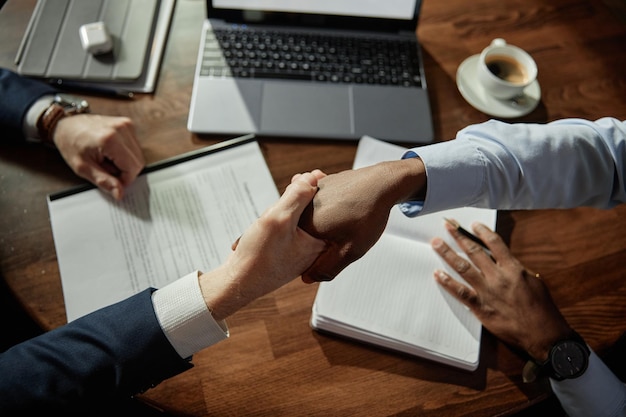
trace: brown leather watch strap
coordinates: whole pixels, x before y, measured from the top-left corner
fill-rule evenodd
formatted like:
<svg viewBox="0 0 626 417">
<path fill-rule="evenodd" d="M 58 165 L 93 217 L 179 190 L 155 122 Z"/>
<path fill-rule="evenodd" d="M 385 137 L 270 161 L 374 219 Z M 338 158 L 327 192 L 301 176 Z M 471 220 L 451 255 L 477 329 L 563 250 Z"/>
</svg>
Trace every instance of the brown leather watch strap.
<svg viewBox="0 0 626 417">
<path fill-rule="evenodd" d="M 66 112 L 63 106 L 59 103 L 53 102 L 38 119 L 36 126 L 41 140 L 46 143 L 53 144 L 53 134 L 57 124 L 62 118 L 66 116 Z"/>
</svg>

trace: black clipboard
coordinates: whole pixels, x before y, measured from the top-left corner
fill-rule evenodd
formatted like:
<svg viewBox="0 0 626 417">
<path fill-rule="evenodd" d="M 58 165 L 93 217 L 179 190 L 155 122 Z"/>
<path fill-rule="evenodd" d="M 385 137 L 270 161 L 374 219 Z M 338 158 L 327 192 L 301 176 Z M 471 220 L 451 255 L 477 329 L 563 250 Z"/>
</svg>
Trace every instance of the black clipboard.
<svg viewBox="0 0 626 417">
<path fill-rule="evenodd" d="M 178 155 L 148 165 L 140 172 L 139 176 L 143 175 L 178 164 L 205 156 L 248 143 L 256 140 L 255 134 L 246 135 L 223 141 L 216 144 Z M 90 183 L 86 183 L 69 189 L 49 194 L 48 201 L 53 201 L 96 188 L 96 186 Z"/>
</svg>

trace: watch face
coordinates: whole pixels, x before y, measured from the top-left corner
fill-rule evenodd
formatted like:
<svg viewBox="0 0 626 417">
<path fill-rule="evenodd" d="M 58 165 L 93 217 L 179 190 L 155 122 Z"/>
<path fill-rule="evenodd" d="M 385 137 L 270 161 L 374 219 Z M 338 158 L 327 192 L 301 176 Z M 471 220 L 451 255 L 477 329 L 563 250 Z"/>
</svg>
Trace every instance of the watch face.
<svg viewBox="0 0 626 417">
<path fill-rule="evenodd" d="M 575 378 L 581 375 L 586 370 L 588 363 L 588 354 L 584 346 L 577 342 L 571 341 L 563 341 L 556 345 L 551 352 L 551 363 L 556 376 L 562 378 Z"/>
<path fill-rule="evenodd" d="M 81 98 L 71 95 L 62 93 L 58 93 L 55 97 L 55 102 L 59 103 L 65 109 L 66 113 L 73 114 L 85 113 L 89 112 L 89 103 L 85 100 Z"/>
</svg>

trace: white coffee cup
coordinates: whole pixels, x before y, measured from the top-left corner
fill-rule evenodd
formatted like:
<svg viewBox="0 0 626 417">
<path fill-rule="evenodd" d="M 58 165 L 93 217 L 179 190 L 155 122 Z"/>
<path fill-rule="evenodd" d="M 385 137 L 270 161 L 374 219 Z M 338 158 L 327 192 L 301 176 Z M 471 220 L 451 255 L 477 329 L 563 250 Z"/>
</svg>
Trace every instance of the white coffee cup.
<svg viewBox="0 0 626 417">
<path fill-rule="evenodd" d="M 492 41 L 481 53 L 478 62 L 477 67 L 478 80 L 487 94 L 499 99 L 510 99 L 522 95 L 524 89 L 536 80 L 537 74 L 537 67 L 533 58 L 524 50 L 516 46 L 508 44 L 504 39 L 498 38 Z"/>
</svg>

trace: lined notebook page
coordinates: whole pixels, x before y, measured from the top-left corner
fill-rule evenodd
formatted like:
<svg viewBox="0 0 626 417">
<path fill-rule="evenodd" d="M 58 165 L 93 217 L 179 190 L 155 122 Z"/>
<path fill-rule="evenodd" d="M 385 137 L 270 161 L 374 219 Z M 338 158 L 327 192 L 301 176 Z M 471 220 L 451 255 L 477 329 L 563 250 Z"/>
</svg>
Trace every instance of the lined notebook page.
<svg viewBox="0 0 626 417">
<path fill-rule="evenodd" d="M 477 221 L 495 227 L 496 211 L 471 208 L 458 209 L 412 218 L 405 217 L 398 208 L 393 208 L 387 227 L 380 239 L 363 257 L 346 268 L 333 281 L 321 283 L 314 303 L 311 323 L 314 328 L 340 334 L 360 340 L 472 371 L 478 366 L 482 325 L 470 311 L 440 288 L 433 278 L 433 271 L 438 268 L 445 269 L 457 279 L 462 279 L 448 267 L 430 247 L 430 238 L 439 236 L 458 249 L 445 230 L 443 217 L 452 217 L 465 226 Z M 354 167 L 369 165 L 383 160 L 397 160 L 405 152 L 404 148 L 367 137 L 360 141 Z"/>
</svg>

